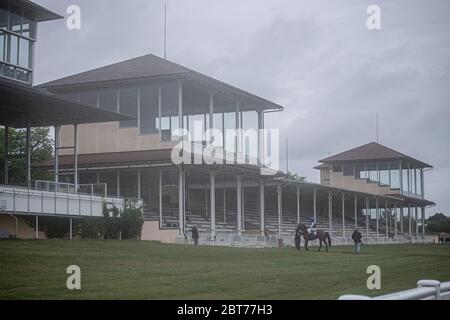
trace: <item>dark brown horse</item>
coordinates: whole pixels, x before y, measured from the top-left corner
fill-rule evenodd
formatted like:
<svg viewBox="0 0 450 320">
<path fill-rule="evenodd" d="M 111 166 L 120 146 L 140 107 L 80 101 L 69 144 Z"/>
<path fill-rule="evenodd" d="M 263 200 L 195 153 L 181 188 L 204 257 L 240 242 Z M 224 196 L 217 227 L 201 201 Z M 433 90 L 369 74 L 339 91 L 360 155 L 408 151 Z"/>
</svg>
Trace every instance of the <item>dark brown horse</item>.
<svg viewBox="0 0 450 320">
<path fill-rule="evenodd" d="M 309 250 L 308 247 L 308 242 L 311 241 L 318 239 L 320 244 L 318 252 L 319 251 L 321 251 L 322 245 L 322 243 L 324 243 L 326 248 L 326 252 L 328 252 L 328 247 L 331 246 L 331 238 L 328 232 L 321 230 L 320 229 L 316 231 L 316 235 L 313 235 L 309 233 L 307 227 L 303 224 L 300 223 L 297 227 L 296 233 L 303 235 L 303 238 L 305 242 L 305 250 Z"/>
</svg>

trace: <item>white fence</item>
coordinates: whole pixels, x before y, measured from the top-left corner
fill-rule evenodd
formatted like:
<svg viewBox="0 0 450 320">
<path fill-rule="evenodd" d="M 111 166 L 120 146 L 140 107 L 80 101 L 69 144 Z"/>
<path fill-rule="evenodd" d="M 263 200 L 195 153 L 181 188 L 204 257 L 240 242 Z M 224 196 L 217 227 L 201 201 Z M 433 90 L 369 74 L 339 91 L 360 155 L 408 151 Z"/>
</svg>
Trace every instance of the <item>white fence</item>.
<svg viewBox="0 0 450 320">
<path fill-rule="evenodd" d="M 450 300 L 450 282 L 441 283 L 435 280 L 420 280 L 417 284 L 417 288 L 398 292 L 380 296 L 371 298 L 371 297 L 360 295 L 344 295 L 338 298 L 341 300 Z"/>
<path fill-rule="evenodd" d="M 110 206 L 114 206 L 121 210 L 124 208 L 124 199 L 120 198 L 103 197 L 86 194 L 77 194 L 68 192 L 64 192 L 36 190 L 24 187 L 10 186 L 0 185 L 0 212 L 3 211 L 11 213 L 26 214 L 57 215 L 82 216 L 88 216 L 99 217 L 103 216 L 103 202 Z"/>
</svg>

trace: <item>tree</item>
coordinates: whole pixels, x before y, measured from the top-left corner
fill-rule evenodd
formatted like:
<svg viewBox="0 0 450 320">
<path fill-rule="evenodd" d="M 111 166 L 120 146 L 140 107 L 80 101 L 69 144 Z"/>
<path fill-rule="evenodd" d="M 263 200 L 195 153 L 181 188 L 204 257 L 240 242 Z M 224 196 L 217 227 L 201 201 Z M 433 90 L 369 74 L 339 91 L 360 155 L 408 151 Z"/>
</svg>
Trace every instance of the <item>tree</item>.
<svg viewBox="0 0 450 320">
<path fill-rule="evenodd" d="M 437 213 L 427 219 L 426 220 L 426 226 L 427 232 L 436 233 L 450 233 L 450 217 L 447 216 L 442 213 Z"/>
<path fill-rule="evenodd" d="M 9 155 L 15 157 L 9 160 L 9 182 L 12 184 L 23 184 L 26 180 L 26 130 L 22 129 L 15 129 L 9 128 Z M 48 160 L 53 158 L 53 142 L 49 135 L 49 128 L 32 128 L 30 137 L 31 151 L 31 164 L 32 166 L 44 160 Z M 4 180 L 4 173 L 3 169 L 4 165 L 4 156 L 5 154 L 3 140 L 4 142 L 4 128 L 0 128 L 0 162 L 1 168 L 0 170 L 1 184 Z M 32 168 L 32 180 L 51 180 L 54 176 L 47 171 L 36 168 Z"/>
</svg>

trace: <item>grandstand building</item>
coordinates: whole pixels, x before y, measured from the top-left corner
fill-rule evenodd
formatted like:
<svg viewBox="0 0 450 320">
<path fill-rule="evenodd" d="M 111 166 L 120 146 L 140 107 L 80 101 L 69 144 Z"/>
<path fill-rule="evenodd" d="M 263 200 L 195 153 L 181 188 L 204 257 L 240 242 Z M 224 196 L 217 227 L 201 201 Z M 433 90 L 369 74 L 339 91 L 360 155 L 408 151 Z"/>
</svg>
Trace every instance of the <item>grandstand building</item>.
<svg viewBox="0 0 450 320">
<path fill-rule="evenodd" d="M 272 175 L 263 175 L 261 169 L 265 168 L 263 135 L 258 134 L 257 141 L 247 143 L 242 130 L 254 129 L 262 131 L 267 114 L 284 110 L 280 105 L 177 64 L 153 55 L 146 55 L 53 81 L 39 86 L 52 93 L 85 104 L 135 117 L 138 120 L 79 125 L 79 154 L 75 155 L 64 147 L 70 145 L 74 137 L 74 126 L 57 127 L 62 150 L 58 156 L 59 180 L 71 183 L 75 181 L 72 168 L 77 158 L 80 183 L 106 183 L 108 195 L 143 198 L 145 221 L 142 238 L 170 242 L 185 241 L 194 224 L 201 233 L 201 243 L 225 245 L 276 245 L 281 241 L 292 243 L 296 225 L 300 222 L 306 223 L 314 216 L 319 227 L 327 230 L 345 244 L 356 227 L 374 242 L 400 242 L 406 238 L 425 238 L 424 229 L 425 208 L 434 204 L 424 199 L 424 170 L 430 166 L 379 144 L 372 143 L 323 160 L 318 168 L 321 173 L 321 183 L 312 183 L 295 178 L 279 171 Z M 189 129 L 199 124 L 201 128 L 220 130 L 222 139 L 214 147 L 235 158 L 245 159 L 244 163 L 225 164 L 201 162 L 174 164 L 171 151 L 181 141 L 190 145 L 190 150 L 210 145 L 206 136 L 183 135 L 176 136 L 175 129 Z M 238 135 L 228 139 L 226 129 L 238 129 Z M 54 162 L 40 163 L 40 167 L 53 168 Z"/>
</svg>

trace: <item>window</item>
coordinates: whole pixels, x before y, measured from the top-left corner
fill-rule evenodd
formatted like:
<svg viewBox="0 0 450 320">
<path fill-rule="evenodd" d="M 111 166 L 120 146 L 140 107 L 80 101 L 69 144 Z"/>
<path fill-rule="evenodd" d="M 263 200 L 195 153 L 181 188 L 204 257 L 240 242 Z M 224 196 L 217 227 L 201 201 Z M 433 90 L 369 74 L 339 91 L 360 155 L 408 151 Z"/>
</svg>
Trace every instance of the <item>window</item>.
<svg viewBox="0 0 450 320">
<path fill-rule="evenodd" d="M 23 18 L 22 33 L 23 36 L 34 39 L 36 38 L 36 22 L 24 16 Z"/>
<path fill-rule="evenodd" d="M 84 92 L 81 92 L 80 95 L 80 102 L 83 104 L 92 106 L 97 107 L 97 91 L 88 91 Z"/>
<path fill-rule="evenodd" d="M 1 31 L 0 32 L 0 61 L 6 61 L 7 47 L 7 37 L 5 33 Z"/>
<path fill-rule="evenodd" d="M 22 9 L 19 7 L 12 5 L 14 6 L 11 6 L 10 18 L 9 29 L 10 31 L 18 33 L 21 33 L 22 17 Z"/>
<path fill-rule="evenodd" d="M 18 62 L 19 37 L 13 35 L 9 35 L 10 47 L 10 52 L 8 62 L 17 66 Z"/>
<path fill-rule="evenodd" d="M 114 112 L 117 112 L 117 91 L 115 90 L 103 90 L 99 91 L 99 106 L 100 108 Z"/>
<path fill-rule="evenodd" d="M 23 38 L 20 38 L 19 43 L 19 61 L 18 65 L 25 68 L 30 68 L 31 66 L 30 53 L 30 41 Z"/>
<path fill-rule="evenodd" d="M 120 89 L 119 94 L 119 107 L 120 113 L 133 117 L 137 117 L 138 101 L 138 88 L 123 88 L 125 89 Z M 120 127 L 124 128 L 129 127 L 137 127 L 137 120 L 126 120 L 120 122 Z"/>
<path fill-rule="evenodd" d="M 149 86 L 141 88 L 140 99 L 140 130 L 142 134 L 154 134 L 158 133 L 156 124 L 156 120 L 159 114 L 159 91 L 158 86 Z"/>
<path fill-rule="evenodd" d="M 0 29 L 8 29 L 9 19 L 9 5 L 7 1 L 5 2 L 1 1 L 3 2 L 0 2 Z"/>
</svg>

